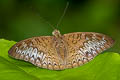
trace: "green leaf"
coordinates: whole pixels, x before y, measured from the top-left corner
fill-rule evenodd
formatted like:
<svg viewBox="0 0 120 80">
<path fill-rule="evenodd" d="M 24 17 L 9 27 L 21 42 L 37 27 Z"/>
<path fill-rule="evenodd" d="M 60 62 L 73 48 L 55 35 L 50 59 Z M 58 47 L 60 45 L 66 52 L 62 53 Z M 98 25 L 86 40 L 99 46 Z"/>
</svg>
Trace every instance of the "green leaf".
<svg viewBox="0 0 120 80">
<path fill-rule="evenodd" d="M 106 52 L 99 55 L 94 59 L 90 62 L 80 67 L 71 69 L 67 69 L 62 71 L 55 71 L 39 68 L 35 66 L 30 63 L 19 60 L 14 59 L 9 56 L 8 55 L 8 51 L 11 46 L 17 42 L 5 40 L 4 39 L 0 39 L 0 80 L 120 80 L 120 55 L 118 53 L 110 52 Z"/>
</svg>

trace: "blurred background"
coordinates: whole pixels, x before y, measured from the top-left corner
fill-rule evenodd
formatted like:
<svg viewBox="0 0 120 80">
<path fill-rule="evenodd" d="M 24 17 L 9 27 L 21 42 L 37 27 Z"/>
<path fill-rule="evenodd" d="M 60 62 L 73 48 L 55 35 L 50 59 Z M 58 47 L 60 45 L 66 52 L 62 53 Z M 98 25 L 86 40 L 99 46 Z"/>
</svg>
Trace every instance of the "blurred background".
<svg viewBox="0 0 120 80">
<path fill-rule="evenodd" d="M 112 49 L 111 50 L 115 52 L 120 52 L 120 18 L 120 0 L 0 0 L 0 38 L 17 41 L 17 42 L 21 40 L 35 36 L 40 36 L 53 35 L 51 34 L 53 30 L 50 25 L 45 22 L 48 22 L 55 26 L 56 28 L 56 25 L 61 16 L 62 15 L 67 2 L 69 2 L 69 6 L 65 15 L 63 19 L 58 28 L 62 34 L 73 32 L 96 32 L 105 34 L 113 38 L 116 42 Z"/>
</svg>

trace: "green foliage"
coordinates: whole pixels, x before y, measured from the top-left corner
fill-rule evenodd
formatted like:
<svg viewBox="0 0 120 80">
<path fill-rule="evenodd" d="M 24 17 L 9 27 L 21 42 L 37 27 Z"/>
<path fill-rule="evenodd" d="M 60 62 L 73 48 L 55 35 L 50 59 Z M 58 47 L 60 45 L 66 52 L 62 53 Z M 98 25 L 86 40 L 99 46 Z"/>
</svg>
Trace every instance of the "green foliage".
<svg viewBox="0 0 120 80">
<path fill-rule="evenodd" d="M 8 56 L 8 51 L 11 46 L 17 42 L 5 40 L 4 39 L 0 39 L 0 80 L 120 80 L 120 55 L 118 53 L 110 52 L 106 52 L 99 55 L 93 60 L 90 62 L 82 66 L 77 68 L 69 69 L 61 71 L 55 71 L 39 68 L 27 62 L 26 62 L 19 60 L 14 59 Z"/>
</svg>

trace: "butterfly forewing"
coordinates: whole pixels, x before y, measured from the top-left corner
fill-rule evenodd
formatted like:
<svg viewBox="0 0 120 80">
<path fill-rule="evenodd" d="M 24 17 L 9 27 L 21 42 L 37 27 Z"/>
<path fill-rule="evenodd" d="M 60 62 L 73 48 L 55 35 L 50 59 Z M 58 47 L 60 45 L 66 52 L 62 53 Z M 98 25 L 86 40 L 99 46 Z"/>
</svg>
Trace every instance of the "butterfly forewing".
<svg viewBox="0 0 120 80">
<path fill-rule="evenodd" d="M 35 37 L 24 40 L 19 42 L 12 47 L 9 51 L 9 55 L 17 59 L 18 59 L 31 62 L 33 64 L 39 67 L 51 69 L 55 70 L 59 70 L 64 69 L 64 66 L 62 64 L 63 62 L 59 57 L 53 45 L 53 37 L 48 36 L 44 36 L 42 37 Z"/>
<path fill-rule="evenodd" d="M 77 67 L 81 65 L 86 63 L 94 58 L 96 55 L 109 48 L 113 45 L 114 41 L 109 37 L 108 37 L 105 35 L 99 33 L 89 32 L 77 32 L 75 33 L 64 34 L 64 36 L 63 34 L 64 40 L 67 44 L 67 51 L 66 64 L 66 68 L 70 68 Z"/>
</svg>

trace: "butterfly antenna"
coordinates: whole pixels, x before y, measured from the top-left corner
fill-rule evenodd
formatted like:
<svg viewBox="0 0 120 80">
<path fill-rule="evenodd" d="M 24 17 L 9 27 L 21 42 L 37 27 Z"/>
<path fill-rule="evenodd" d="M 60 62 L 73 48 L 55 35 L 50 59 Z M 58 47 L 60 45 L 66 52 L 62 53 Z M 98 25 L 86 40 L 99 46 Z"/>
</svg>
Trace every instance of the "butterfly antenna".
<svg viewBox="0 0 120 80">
<path fill-rule="evenodd" d="M 55 29 L 55 28 L 50 22 L 46 21 L 45 21 L 47 24 L 51 26 L 54 31 Z"/>
<path fill-rule="evenodd" d="M 44 22 L 51 26 L 54 31 L 55 29 L 55 27 L 49 22 L 42 17 L 40 17 Z"/>
<path fill-rule="evenodd" d="M 54 31 L 55 29 L 54 25 L 53 25 L 49 22 L 43 17 L 41 17 L 38 13 L 37 16 L 39 16 L 41 19 L 42 20 L 47 24 L 51 26 Z M 37 11 L 31 7 L 29 7 L 33 9 L 31 10 L 37 13 L 39 12 Z"/>
<path fill-rule="evenodd" d="M 58 22 L 56 27 L 57 29 L 62 20 L 66 12 L 69 5 L 69 2 L 67 2 L 66 6 L 63 13 Z"/>
</svg>

